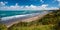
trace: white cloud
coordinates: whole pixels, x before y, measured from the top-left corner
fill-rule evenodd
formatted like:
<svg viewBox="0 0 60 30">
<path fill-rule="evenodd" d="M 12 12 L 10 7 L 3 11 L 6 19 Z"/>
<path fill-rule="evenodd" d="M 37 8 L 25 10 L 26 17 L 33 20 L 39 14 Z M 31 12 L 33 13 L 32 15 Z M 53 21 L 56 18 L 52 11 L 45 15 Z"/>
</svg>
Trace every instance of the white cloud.
<svg viewBox="0 0 60 30">
<path fill-rule="evenodd" d="M 60 1 L 60 0 L 56 0 L 59 1 Z"/>
<path fill-rule="evenodd" d="M 44 4 L 40 6 L 44 8 L 48 6 L 48 4 Z"/>
<path fill-rule="evenodd" d="M 57 5 L 60 6 L 60 0 L 56 0 L 54 1 L 58 1 L 59 4 Z"/>
<path fill-rule="evenodd" d="M 60 0 L 53 0 L 56 1 L 60 1 Z"/>
<path fill-rule="evenodd" d="M 42 0 L 39 1 L 43 3 L 45 2 Z"/>
<path fill-rule="evenodd" d="M 36 6 L 32 5 L 28 6 L 19 6 L 17 2 L 15 5 L 16 6 L 5 6 L 6 3 L 2 2 L 0 2 L 0 10 L 47 10 L 58 9 L 57 7 L 52 7 L 48 8 L 49 5 L 47 4 L 43 4 L 40 6 Z"/>
<path fill-rule="evenodd" d="M 4 6 L 6 4 L 4 2 L 0 2 L 0 6 Z"/>
<path fill-rule="evenodd" d="M 0 6 L 5 6 L 5 4 L 9 3 L 7 2 L 0 2 Z"/>
</svg>

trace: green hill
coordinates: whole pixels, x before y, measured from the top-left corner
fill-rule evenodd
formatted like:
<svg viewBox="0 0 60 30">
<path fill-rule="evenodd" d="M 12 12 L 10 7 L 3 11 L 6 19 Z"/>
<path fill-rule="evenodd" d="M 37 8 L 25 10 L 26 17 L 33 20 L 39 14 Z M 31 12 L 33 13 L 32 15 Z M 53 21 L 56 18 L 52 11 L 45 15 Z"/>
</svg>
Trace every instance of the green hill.
<svg viewBox="0 0 60 30">
<path fill-rule="evenodd" d="M 58 27 L 58 23 L 60 22 L 60 10 L 57 10 L 53 11 L 50 13 L 46 15 L 41 19 L 35 20 L 37 21 L 27 22 L 21 22 L 17 24 L 15 24 L 8 28 L 8 30 L 53 30 L 58 29 L 55 27 Z"/>
</svg>

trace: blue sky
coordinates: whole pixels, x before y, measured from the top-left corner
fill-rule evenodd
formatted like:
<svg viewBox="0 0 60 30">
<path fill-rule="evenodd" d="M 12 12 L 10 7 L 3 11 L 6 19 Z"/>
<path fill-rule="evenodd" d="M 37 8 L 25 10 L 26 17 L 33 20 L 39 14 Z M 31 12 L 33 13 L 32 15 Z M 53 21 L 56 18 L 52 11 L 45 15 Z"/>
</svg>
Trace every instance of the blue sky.
<svg viewBox="0 0 60 30">
<path fill-rule="evenodd" d="M 54 9 L 58 9 L 60 6 L 60 0 L 0 0 L 0 10 L 42 10 L 46 9 L 47 10 Z"/>
</svg>

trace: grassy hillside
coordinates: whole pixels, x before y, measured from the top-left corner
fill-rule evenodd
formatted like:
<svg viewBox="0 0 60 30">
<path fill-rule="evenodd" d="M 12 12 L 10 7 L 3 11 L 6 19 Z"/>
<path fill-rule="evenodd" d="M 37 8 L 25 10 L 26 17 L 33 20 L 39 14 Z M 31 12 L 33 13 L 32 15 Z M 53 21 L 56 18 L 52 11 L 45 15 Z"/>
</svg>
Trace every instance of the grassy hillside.
<svg viewBox="0 0 60 30">
<path fill-rule="evenodd" d="M 0 30 L 7 30 L 7 27 L 3 24 L 0 23 Z"/>
<path fill-rule="evenodd" d="M 58 24 L 60 20 L 60 10 L 55 10 L 57 11 L 53 11 L 53 12 L 48 14 L 41 19 L 35 20 L 37 21 L 29 22 L 21 22 L 17 24 L 15 24 L 8 28 L 8 30 L 54 30 L 59 29 L 56 27 L 58 27 L 57 23 Z"/>
</svg>

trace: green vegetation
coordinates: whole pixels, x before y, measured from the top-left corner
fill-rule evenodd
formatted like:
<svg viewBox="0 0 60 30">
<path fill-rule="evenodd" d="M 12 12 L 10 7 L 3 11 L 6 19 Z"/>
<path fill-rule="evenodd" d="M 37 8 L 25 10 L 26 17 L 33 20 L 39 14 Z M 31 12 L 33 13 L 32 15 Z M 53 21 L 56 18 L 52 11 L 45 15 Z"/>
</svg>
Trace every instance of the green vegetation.
<svg viewBox="0 0 60 30">
<path fill-rule="evenodd" d="M 48 14 L 44 17 L 41 19 L 39 19 L 39 22 L 42 22 L 42 24 L 55 24 L 59 22 L 60 20 L 60 11 L 59 10 L 57 11 L 53 11 L 52 13 Z"/>
<path fill-rule="evenodd" d="M 57 30 L 59 28 L 56 28 L 60 26 L 56 25 L 59 23 L 60 19 L 60 10 L 55 10 L 57 11 L 54 11 L 46 15 L 41 19 L 35 20 L 37 21 L 27 22 L 21 22 L 17 24 L 15 24 L 9 28 L 7 29 L 10 30 Z"/>
<path fill-rule="evenodd" d="M 40 25 L 36 26 L 32 25 L 33 26 L 28 27 L 30 26 L 14 26 L 9 28 L 9 30 L 53 30 L 53 25 Z"/>
<path fill-rule="evenodd" d="M 0 24 L 0 30 L 7 30 L 7 28 L 4 24 Z"/>
<path fill-rule="evenodd" d="M 35 21 L 29 22 L 20 22 L 16 24 L 15 24 L 8 28 L 8 30 L 60 30 L 60 10 L 57 10 L 53 11 L 50 13 L 46 15 L 42 18 Z M 3 29 L 5 30 L 5 26 L 4 28 L 3 27 L 3 26 L 2 24 L 2 28 L 1 27 L 0 29 L 2 29 L 3 28 Z"/>
</svg>

